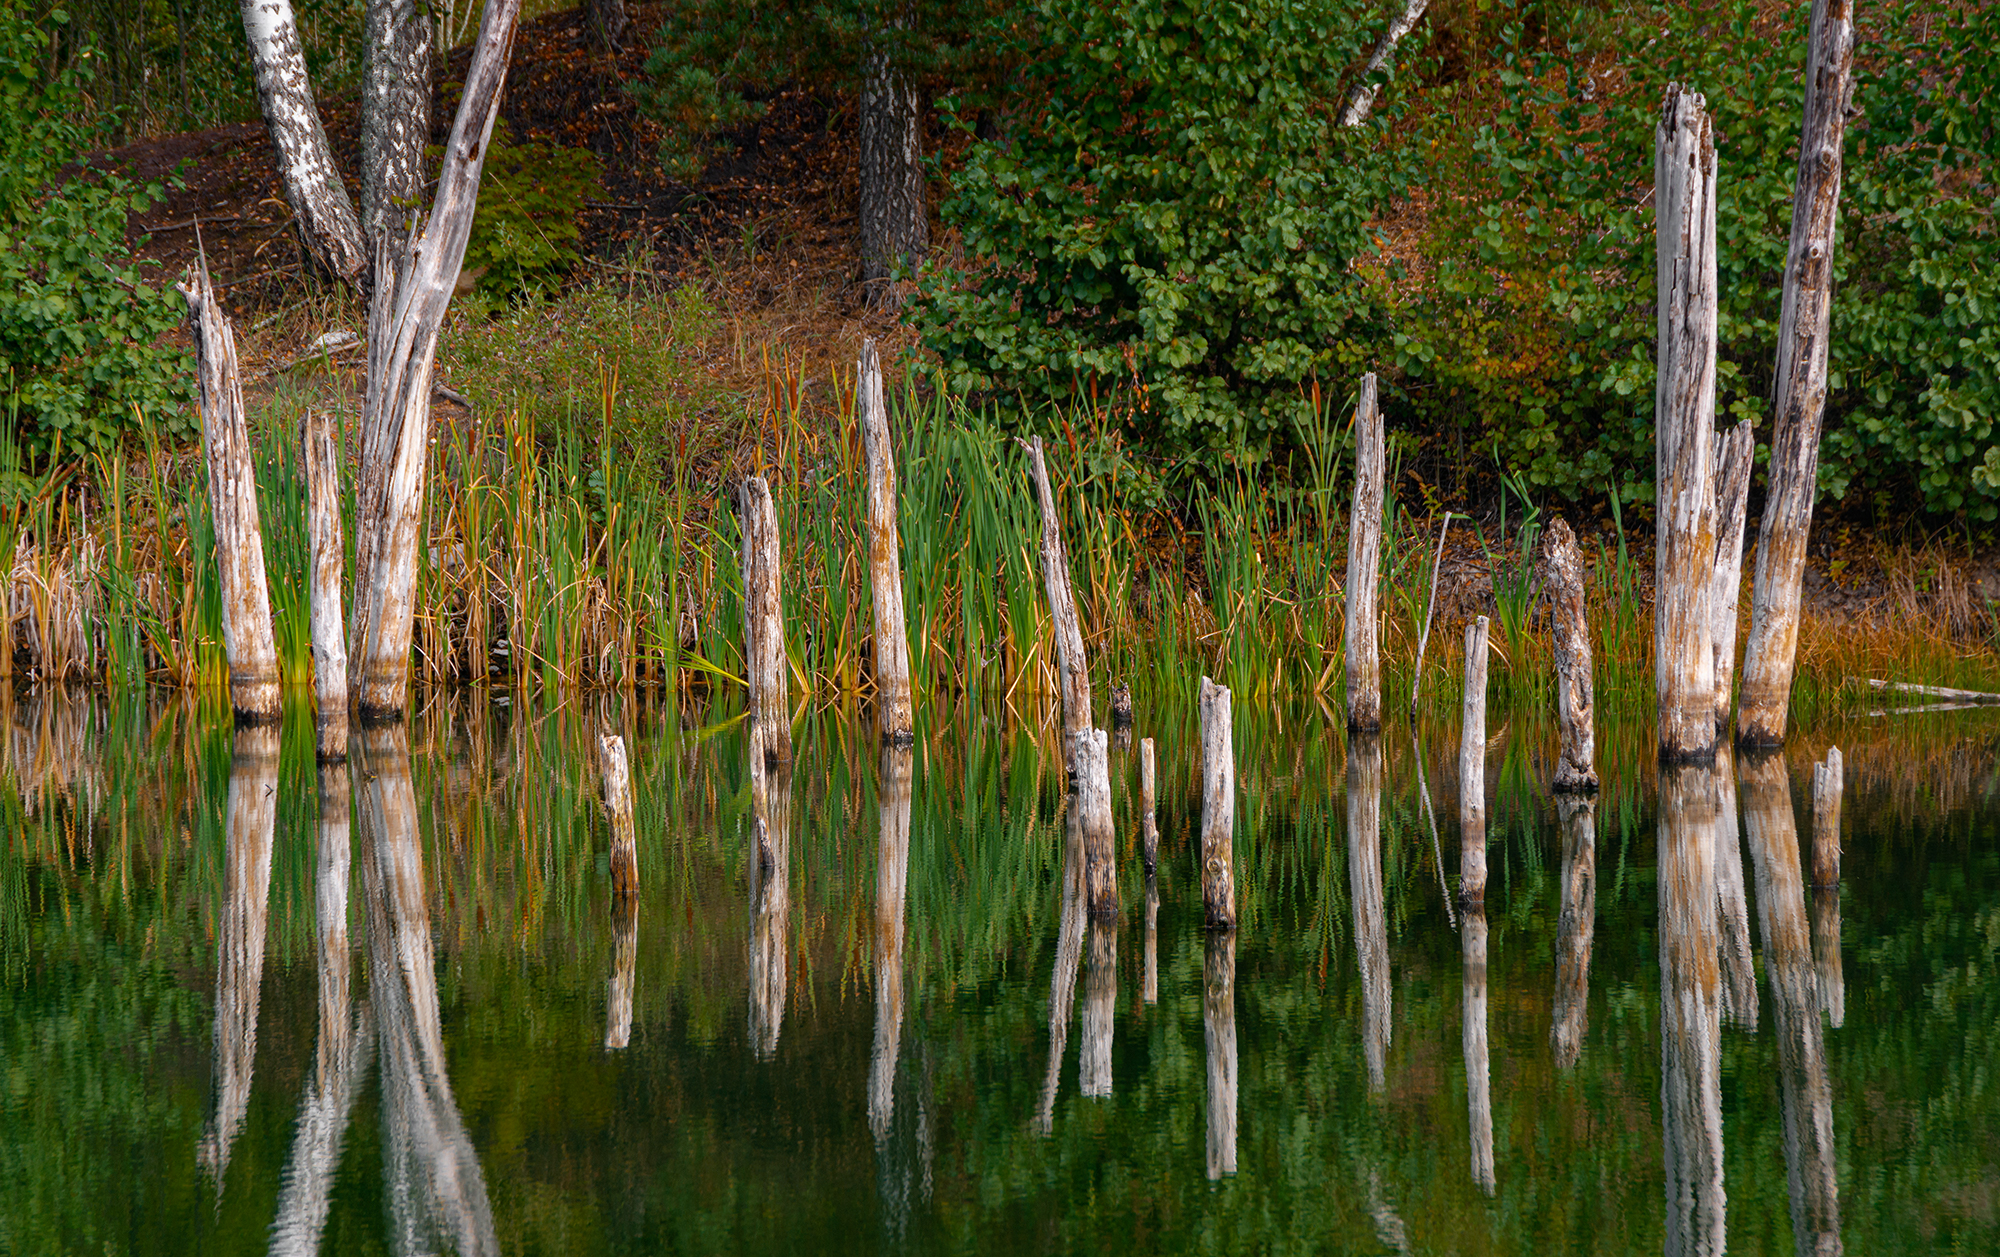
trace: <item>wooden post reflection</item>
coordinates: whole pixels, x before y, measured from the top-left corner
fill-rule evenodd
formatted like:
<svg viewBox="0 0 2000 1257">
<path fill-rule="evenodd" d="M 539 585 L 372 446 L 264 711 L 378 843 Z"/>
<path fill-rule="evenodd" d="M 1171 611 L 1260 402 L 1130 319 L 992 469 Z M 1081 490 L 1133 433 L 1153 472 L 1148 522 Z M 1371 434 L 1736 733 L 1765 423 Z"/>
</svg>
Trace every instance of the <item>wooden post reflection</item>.
<svg viewBox="0 0 2000 1257">
<path fill-rule="evenodd" d="M 1844 980 L 1842 968 L 1840 900 L 1837 886 L 1812 890 L 1812 930 L 1821 1008 L 1833 1028 L 1839 1029 L 1844 1024 Z"/>
<path fill-rule="evenodd" d="M 372 1016 L 366 1003 L 351 1011 L 351 972 L 348 927 L 348 892 L 351 864 L 349 772 L 345 759 L 319 763 L 319 818 L 316 870 L 316 904 L 318 992 L 318 1036 L 313 1071 L 300 1104 L 291 1154 L 284 1174 L 272 1231 L 271 1253 L 297 1257 L 316 1253 L 331 1201 L 331 1187 L 340 1160 L 344 1134 L 373 1040 Z"/>
<path fill-rule="evenodd" d="M 1083 1009 L 1081 1017 L 1079 1070 L 1081 1094 L 1091 1097 L 1109 1097 L 1113 1089 L 1113 1023 L 1116 988 L 1117 931 L 1115 922 L 1092 918 L 1088 930 L 1088 965 Z"/>
<path fill-rule="evenodd" d="M 1744 756 L 1743 786 L 1748 843 L 1757 881 L 1760 928 L 1767 979 L 1772 994 L 1788 1172 L 1796 1251 L 1802 1254 L 1838 1254 L 1841 1250 L 1830 1084 L 1825 1057 L 1820 998 L 1811 947 L 1790 785 L 1782 757 L 1768 753 Z"/>
<path fill-rule="evenodd" d="M 1725 1247 L 1726 1200 L 1723 1177 L 1719 1054 L 1720 1023 L 1717 906 L 1714 854 L 1717 802 L 1711 766 L 1662 763 L 1660 772 L 1658 859 L 1660 965 L 1661 969 L 1662 1115 L 1666 1193 L 1665 1250 L 1668 1254 L 1720 1254 Z"/>
<path fill-rule="evenodd" d="M 1142 977 L 1142 999 L 1148 1005 L 1158 1004 L 1157 921 L 1160 900 L 1156 879 L 1148 876 L 1144 921 L 1144 951 Z"/>
<path fill-rule="evenodd" d="M 752 770 L 754 819 L 751 867 L 751 911 L 749 1035 L 753 1051 L 759 1059 L 770 1059 L 776 1053 L 787 999 L 790 912 L 789 869 L 791 826 L 791 769 L 789 757 L 772 764 L 758 739 L 753 738 Z"/>
<path fill-rule="evenodd" d="M 1758 1006 L 1753 959 L 1751 953 L 1733 752 L 1726 738 L 1718 738 L 1713 776 L 1718 808 L 1715 832 L 1715 864 L 1718 899 L 1722 1014 L 1731 1023 L 1754 1032 L 1758 1025 Z"/>
<path fill-rule="evenodd" d="M 885 743 L 881 756 L 874 954 L 876 1024 L 868 1087 L 869 1123 L 878 1145 L 887 1137 L 893 1112 L 893 1086 L 897 1067 L 904 1000 L 902 961 L 909 848 L 913 755 L 909 743 L 899 744 Z"/>
<path fill-rule="evenodd" d="M 270 725 L 238 727 L 235 732 L 225 817 L 225 897 L 218 924 L 218 961 L 214 1045 L 216 1108 L 197 1157 L 221 1190 L 233 1141 L 247 1109 L 253 1077 L 268 911 L 268 894 L 275 824 L 279 745 L 278 728 Z"/>
<path fill-rule="evenodd" d="M 1348 861 L 1357 957 L 1362 993 L 1364 1055 L 1371 1086 L 1379 1090 L 1384 1086 L 1386 1052 L 1390 1038 L 1391 994 L 1379 833 L 1382 762 L 1379 738 L 1372 735 L 1355 735 L 1349 745 L 1347 767 Z"/>
<path fill-rule="evenodd" d="M 638 930 L 638 897 L 634 895 L 614 895 L 611 912 L 613 964 L 607 987 L 605 1048 L 613 1050 L 624 1049 L 629 1045 L 632 1025 Z"/>
<path fill-rule="evenodd" d="M 1589 973 L 1594 937 L 1595 848 L 1595 796 L 1584 794 L 1558 795 L 1559 824 L 1562 834 L 1562 898 L 1557 932 L 1555 977 L 1551 1037 L 1554 1062 L 1558 1068 L 1569 1069 L 1578 1061 L 1587 1027 Z"/>
<path fill-rule="evenodd" d="M 1496 1190 L 1493 1140 L 1487 1012 L 1488 997 L 1487 922 L 1483 906 L 1469 906 L 1462 921 L 1462 1044 L 1467 1080 L 1471 1177 L 1476 1185 L 1490 1197 Z"/>
<path fill-rule="evenodd" d="M 1041 1106 L 1036 1121 L 1036 1130 L 1045 1135 L 1052 1131 L 1054 1102 L 1067 1040 L 1085 924 L 1083 832 L 1081 822 L 1072 809 L 1066 817 L 1064 858 L 1058 939 L 1051 988 L 1049 1019 L 1049 1058 Z"/>
<path fill-rule="evenodd" d="M 1237 1138 L 1238 1064 L 1233 994 L 1235 970 L 1236 934 L 1231 931 L 1207 935 L 1204 962 L 1204 1034 L 1207 1070 L 1207 1177 L 1213 1181 L 1237 1171 Z"/>
<path fill-rule="evenodd" d="M 377 1015 L 385 1148 L 386 1194 L 399 1249 L 410 1252 L 443 1244 L 462 1255 L 497 1253 L 498 1247 L 482 1171 L 453 1096 L 443 1047 L 423 871 L 423 859 L 405 725 L 399 722 L 364 728 L 358 741 L 355 819 L 361 856 L 372 997 Z"/>
</svg>

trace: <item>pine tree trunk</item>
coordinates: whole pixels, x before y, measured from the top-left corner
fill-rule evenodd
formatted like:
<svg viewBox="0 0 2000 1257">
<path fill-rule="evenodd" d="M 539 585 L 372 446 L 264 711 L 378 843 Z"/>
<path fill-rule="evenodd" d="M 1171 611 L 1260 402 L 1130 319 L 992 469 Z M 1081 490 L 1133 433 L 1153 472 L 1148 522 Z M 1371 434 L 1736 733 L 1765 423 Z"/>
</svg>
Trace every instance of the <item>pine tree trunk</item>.
<svg viewBox="0 0 2000 1257">
<path fill-rule="evenodd" d="M 353 287 L 366 279 L 368 252 L 354 209 L 332 159 L 311 86 L 290 0 L 241 0 L 241 12 L 254 66 L 261 108 L 272 143 L 277 167 L 304 243 L 316 266 Z"/>
<path fill-rule="evenodd" d="M 900 308 L 900 297 L 890 276 L 898 266 L 915 266 L 929 247 L 921 155 L 918 105 L 914 82 L 894 62 L 888 49 L 879 46 L 868 54 L 859 118 L 860 180 L 859 198 L 862 235 L 863 279 L 870 309 L 892 312 Z"/>
<path fill-rule="evenodd" d="M 432 87 L 432 34 L 427 10 L 413 0 L 370 0 L 367 6 L 361 120 L 361 227 L 372 251 L 389 229 L 391 251 L 400 252 L 402 228 L 417 213 L 417 200 L 424 187 L 424 151 L 429 140 Z"/>
</svg>

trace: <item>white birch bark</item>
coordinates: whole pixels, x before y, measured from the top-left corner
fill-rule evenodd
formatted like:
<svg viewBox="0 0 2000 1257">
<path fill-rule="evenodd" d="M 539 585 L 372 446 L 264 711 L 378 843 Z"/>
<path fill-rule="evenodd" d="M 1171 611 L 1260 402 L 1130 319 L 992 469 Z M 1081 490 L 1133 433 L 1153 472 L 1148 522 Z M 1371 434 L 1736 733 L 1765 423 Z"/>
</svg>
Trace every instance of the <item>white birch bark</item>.
<svg viewBox="0 0 2000 1257">
<path fill-rule="evenodd" d="M 333 161 L 313 93 L 290 0 L 241 0 L 241 12 L 254 67 L 260 102 L 284 190 L 309 254 L 321 269 L 352 287 L 365 281 L 368 253 L 354 209 Z"/>
<path fill-rule="evenodd" d="M 1376 45 L 1359 79 L 1345 99 L 1339 117 L 1341 127 L 1356 127 L 1366 121 L 1383 85 L 1377 78 L 1391 68 L 1398 45 L 1415 27 L 1427 10 L 1429 0 L 1401 0 L 1400 8 Z"/>
<path fill-rule="evenodd" d="M 424 187 L 424 153 L 430 134 L 432 35 L 428 10 L 416 0 L 369 0 L 366 13 L 361 126 L 361 223 L 364 239 L 373 246 L 388 232 L 392 249 L 399 252 L 405 227 L 417 212 L 416 202 Z"/>
</svg>

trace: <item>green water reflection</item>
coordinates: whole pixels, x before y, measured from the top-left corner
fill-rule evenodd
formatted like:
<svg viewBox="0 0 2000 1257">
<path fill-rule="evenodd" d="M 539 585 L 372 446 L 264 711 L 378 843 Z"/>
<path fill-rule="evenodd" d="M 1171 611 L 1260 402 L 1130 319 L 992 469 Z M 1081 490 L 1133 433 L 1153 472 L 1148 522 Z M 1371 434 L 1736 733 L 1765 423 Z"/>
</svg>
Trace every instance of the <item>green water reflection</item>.
<svg viewBox="0 0 2000 1257">
<path fill-rule="evenodd" d="M 864 721 L 834 713 L 801 720 L 791 770 L 753 777 L 735 710 L 602 701 L 541 709 L 461 699 L 358 739 L 351 765 L 315 766 L 307 724 L 250 734 L 174 700 L 40 698 L 7 707 L 0 796 L 0 1253 L 1023 1251 L 1986 1253 L 2000 1245 L 2000 844 L 1993 818 L 2000 723 L 1982 714 L 1813 730 L 1786 758 L 1656 774 L 1643 728 L 1599 734 L 1606 790 L 1592 805 L 1557 804 L 1544 793 L 1553 739 L 1519 712 L 1489 747 L 1484 909 L 1457 910 L 1456 730 L 1424 728 L 1422 766 L 1408 729 L 1353 747 L 1321 713 L 1237 711 L 1239 936 L 1205 938 L 1195 868 L 1195 739 L 1185 711 L 1143 722 L 1160 747 L 1161 872 L 1149 886 L 1137 861 L 1136 752 L 1113 746 L 1123 915 L 1101 927 L 1081 913 L 1052 731 L 989 708 L 942 720 L 913 752 L 877 751 Z M 612 904 L 594 755 L 599 727 L 623 729 L 635 775 L 642 895 Z M 1807 762 L 1836 740 L 1849 764 L 1841 887 L 1808 887 Z"/>
</svg>

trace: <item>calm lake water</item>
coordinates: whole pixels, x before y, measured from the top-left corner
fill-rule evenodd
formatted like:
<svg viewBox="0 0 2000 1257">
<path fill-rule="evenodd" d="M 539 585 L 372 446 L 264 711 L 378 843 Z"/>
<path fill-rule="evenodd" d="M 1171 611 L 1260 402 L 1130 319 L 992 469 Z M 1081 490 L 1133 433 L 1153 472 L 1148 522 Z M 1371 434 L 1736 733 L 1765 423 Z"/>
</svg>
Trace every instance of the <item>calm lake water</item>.
<svg viewBox="0 0 2000 1257">
<path fill-rule="evenodd" d="M 1800 734 L 1784 759 L 1658 773 L 1644 722 L 1600 729 L 1604 790 L 1592 808 L 1563 810 L 1546 794 L 1554 737 L 1536 715 L 1495 710 L 1487 760 L 1488 886 L 1483 914 L 1458 910 L 1457 730 L 1442 723 L 1352 744 L 1325 712 L 1236 703 L 1238 936 L 1207 939 L 1192 845 L 1199 819 L 1190 710 L 1139 713 L 1159 747 L 1161 862 L 1152 891 L 1136 856 L 1136 749 L 1113 747 L 1123 911 L 1105 926 L 1074 910 L 1055 734 L 990 705 L 937 723 L 904 759 L 876 750 L 864 722 L 837 712 L 801 719 L 790 776 L 753 782 L 737 707 L 448 701 L 358 740 L 350 768 L 316 769 L 309 724 L 236 734 L 225 713 L 158 697 L 14 700 L 0 781 L 0 1253 L 1304 1252 L 1573 1253 L 2000 1253 L 2000 868 L 2000 713 L 1863 718 Z M 595 745 L 600 724 L 625 732 L 635 772 L 642 893 L 630 911 L 612 904 Z M 1812 889 L 1810 763 L 1834 742 L 1847 755 L 1841 884 Z M 775 837 L 761 856 L 751 835 L 761 806 Z"/>
</svg>

